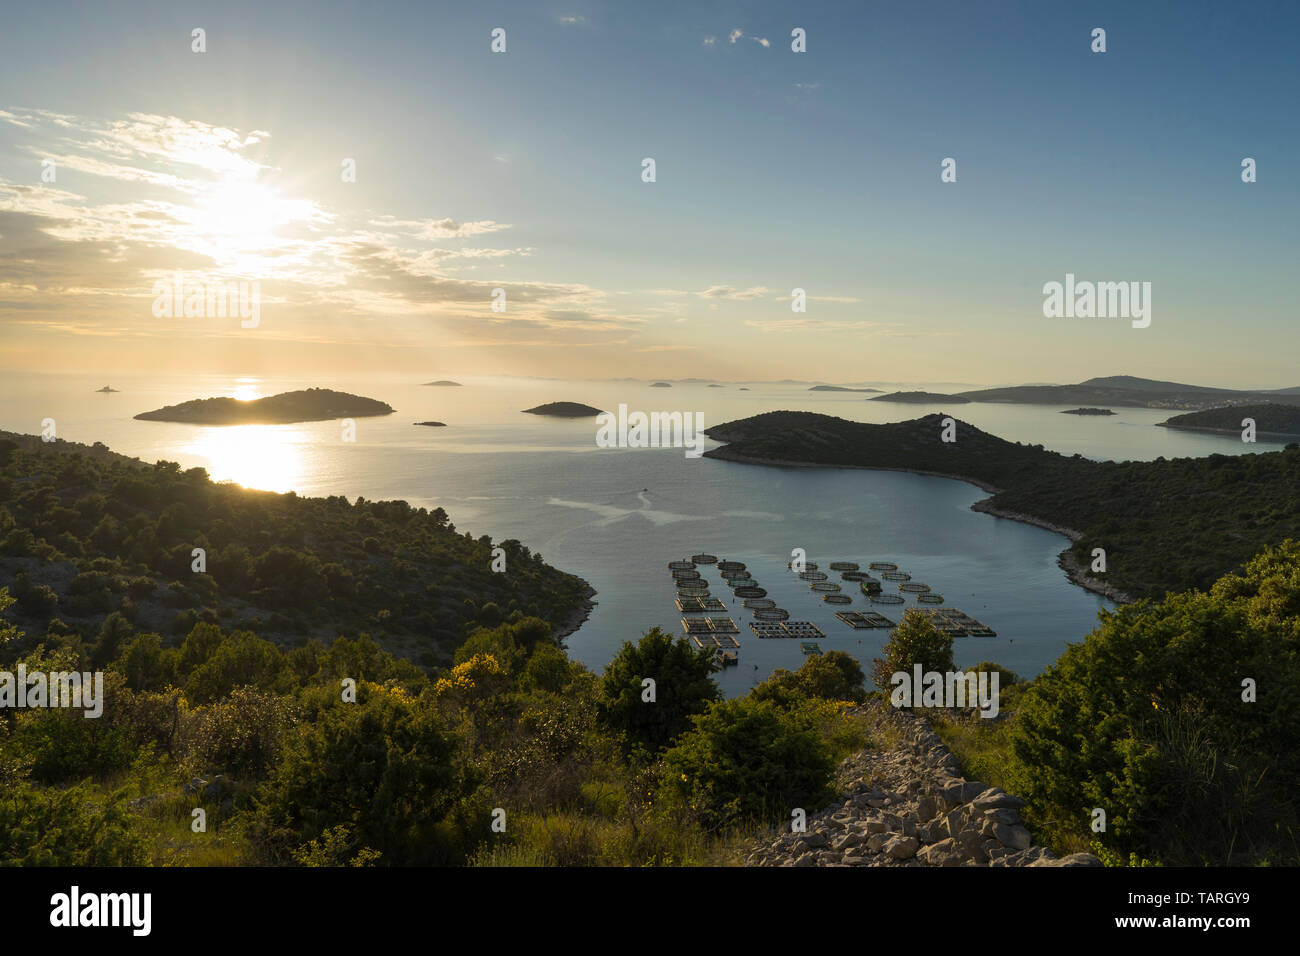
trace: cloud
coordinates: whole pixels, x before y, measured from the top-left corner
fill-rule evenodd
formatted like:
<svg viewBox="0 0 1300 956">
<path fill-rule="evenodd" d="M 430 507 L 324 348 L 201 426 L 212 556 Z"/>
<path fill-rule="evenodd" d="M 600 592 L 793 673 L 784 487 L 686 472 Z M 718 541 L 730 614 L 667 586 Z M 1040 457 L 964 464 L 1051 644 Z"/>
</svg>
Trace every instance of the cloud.
<svg viewBox="0 0 1300 956">
<path fill-rule="evenodd" d="M 580 15 L 558 17 L 558 22 L 563 25 L 572 25 L 585 24 L 587 21 L 585 17 Z"/>
<path fill-rule="evenodd" d="M 731 286 L 715 285 L 694 294 L 702 298 L 711 299 L 745 300 L 758 299 L 768 294 L 772 291 L 762 285 L 743 290 L 739 290 Z"/>
<path fill-rule="evenodd" d="M 733 29 L 729 34 L 728 38 L 730 43 L 734 45 L 738 40 L 744 36 L 743 32 L 739 29 Z"/>
<path fill-rule="evenodd" d="M 765 48 L 771 47 L 770 41 L 766 38 L 751 36 L 753 37 L 748 37 L 758 43 Z"/>
<path fill-rule="evenodd" d="M 820 88 L 820 83 L 796 83 L 795 86 L 798 90 L 807 91 L 815 90 Z"/>
<path fill-rule="evenodd" d="M 703 45 L 707 47 L 711 47 L 715 45 L 717 40 L 716 36 L 706 36 L 703 40 Z"/>
<path fill-rule="evenodd" d="M 457 222 L 449 218 L 434 220 L 400 220 L 390 216 L 384 216 L 370 221 L 371 225 L 397 232 L 404 233 L 413 238 L 428 240 L 465 237 L 485 234 L 511 228 L 510 224 L 503 224 L 488 220 L 465 222 Z"/>
</svg>

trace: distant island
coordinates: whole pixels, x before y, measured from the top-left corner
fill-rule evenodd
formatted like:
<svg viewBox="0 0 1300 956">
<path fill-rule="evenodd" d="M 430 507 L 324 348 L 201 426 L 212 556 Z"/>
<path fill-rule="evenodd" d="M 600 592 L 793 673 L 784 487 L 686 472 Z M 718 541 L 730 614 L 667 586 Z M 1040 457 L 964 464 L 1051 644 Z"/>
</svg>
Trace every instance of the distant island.
<svg viewBox="0 0 1300 956">
<path fill-rule="evenodd" d="M 1026 385 L 973 390 L 932 397 L 937 400 L 1050 405 L 1116 406 L 1196 410 L 1228 405 L 1271 403 L 1300 404 L 1300 387 L 1257 392 L 1182 384 L 1121 375 L 1093 378 L 1074 385 Z M 911 399 L 882 396 L 880 400 L 907 401 Z"/>
<path fill-rule="evenodd" d="M 747 387 L 740 387 L 739 390 L 746 390 L 744 391 L 751 390 Z"/>
<path fill-rule="evenodd" d="M 1220 434 L 1240 435 L 1242 431 L 1241 421 L 1246 418 L 1254 418 L 1257 438 L 1270 438 L 1280 440 L 1292 440 L 1300 438 L 1300 407 L 1271 403 L 1255 405 L 1243 405 L 1215 408 L 1175 416 L 1158 424 L 1163 427 Z"/>
<path fill-rule="evenodd" d="M 259 399 L 243 401 L 228 397 L 198 399 L 135 415 L 134 419 L 214 425 L 260 424 L 282 424 L 356 417 L 370 417 L 391 414 L 396 410 L 386 403 L 373 399 L 322 388 L 312 388 L 284 393 Z"/>
<path fill-rule="evenodd" d="M 672 386 L 669 382 L 654 382 L 648 387 L 657 388 L 671 388 Z"/>
<path fill-rule="evenodd" d="M 552 402 L 524 410 L 524 413 L 554 417 L 575 418 L 592 417 L 602 414 L 602 410 L 584 404 L 572 402 Z"/>
<path fill-rule="evenodd" d="M 971 506 L 976 510 L 1041 526 L 1071 538 L 1073 546 L 1060 555 L 1060 563 L 1075 583 L 1117 599 L 1158 597 L 1167 592 L 1207 587 L 1266 547 L 1300 536 L 1300 512 L 1294 508 L 1295 477 L 1300 467 L 1300 446 L 1255 454 L 1133 462 L 1094 461 L 1078 455 L 1069 457 L 1032 445 L 1009 442 L 958 420 L 955 442 L 942 442 L 942 416 L 935 414 L 895 424 L 865 424 L 809 412 L 776 411 L 706 428 L 707 437 L 728 444 L 703 453 L 706 458 L 765 465 L 868 468 L 929 474 L 969 481 L 993 495 Z M 1094 547 L 1107 551 L 1108 572 L 1093 576 L 1089 571 Z"/>
<path fill-rule="evenodd" d="M 1069 414 L 1087 416 L 1104 416 L 1113 415 L 1116 413 L 1109 409 L 1083 407 L 1078 408 L 1063 410 L 1061 414 Z"/>
<path fill-rule="evenodd" d="M 440 380 L 426 383 L 423 383 L 423 386 L 450 387 L 463 387 L 461 383 L 449 380 Z"/>
<path fill-rule="evenodd" d="M 111 387 L 111 386 L 106 385 L 101 388 L 96 390 L 97 392 L 102 393 L 115 393 L 120 391 Z"/>
<path fill-rule="evenodd" d="M 876 393 L 881 391 L 880 389 L 870 388 L 857 388 L 829 385 L 815 385 L 808 389 L 810 391 L 851 392 L 868 393 Z"/>
<path fill-rule="evenodd" d="M 969 403 L 971 399 L 962 397 L 958 395 L 950 395 L 920 391 L 912 391 L 910 392 L 896 392 L 878 396 L 869 400 L 876 401 L 907 403 L 930 403 L 939 402 L 955 404 Z"/>
<path fill-rule="evenodd" d="M 713 388 L 721 388 L 725 387 L 725 386 L 718 384 L 710 384 L 706 387 Z"/>
<path fill-rule="evenodd" d="M 445 423 L 436 421 L 415 422 L 414 424 L 418 426 L 441 427 L 446 427 Z"/>
</svg>

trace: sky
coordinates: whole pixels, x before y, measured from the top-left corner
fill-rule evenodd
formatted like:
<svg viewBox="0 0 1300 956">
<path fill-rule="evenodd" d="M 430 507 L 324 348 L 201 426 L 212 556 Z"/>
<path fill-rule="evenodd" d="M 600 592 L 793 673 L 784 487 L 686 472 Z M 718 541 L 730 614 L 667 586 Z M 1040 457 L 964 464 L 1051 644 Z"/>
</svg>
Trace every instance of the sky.
<svg viewBox="0 0 1300 956">
<path fill-rule="evenodd" d="M 534 0 L 524 3 L 54 3 L 7 6 L 0 38 L 0 368 L 59 371 L 154 370 L 258 376 L 381 372 L 416 376 L 531 375 L 544 377 L 882 382 L 1071 382 L 1110 373 L 1241 388 L 1300 386 L 1295 264 L 1300 247 L 1300 185 L 1290 164 L 1300 152 L 1300 5 L 1291 2 L 1171 3 L 946 2 L 633 4 Z M 1075 281 L 1151 283 L 1151 325 L 1136 329 L 1126 317 L 1045 318 L 1044 284 Z M 257 305 L 256 325 L 237 315 L 185 315 L 183 296 L 239 284 Z M 943 160 L 955 159 L 955 182 L 941 181 Z M 1242 182 L 1244 158 L 1254 159 L 1256 182 Z M 495 28 L 505 30 L 505 52 L 491 50 Z M 796 27 L 806 35 L 806 52 L 791 50 Z M 1095 28 L 1105 29 L 1105 52 L 1093 52 Z"/>
</svg>

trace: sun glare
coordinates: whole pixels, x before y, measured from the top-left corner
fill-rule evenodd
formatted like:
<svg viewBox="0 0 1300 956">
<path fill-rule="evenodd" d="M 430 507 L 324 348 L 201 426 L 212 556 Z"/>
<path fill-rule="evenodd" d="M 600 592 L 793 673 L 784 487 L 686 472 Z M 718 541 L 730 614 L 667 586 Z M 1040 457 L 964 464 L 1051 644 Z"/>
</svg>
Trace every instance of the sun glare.
<svg viewBox="0 0 1300 956">
<path fill-rule="evenodd" d="M 300 449 L 307 436 L 302 430 L 290 426 L 272 425 L 243 425 L 204 429 L 184 450 L 206 460 L 205 467 L 213 481 L 233 481 L 247 488 L 286 493 L 302 481 L 304 462 Z"/>
</svg>

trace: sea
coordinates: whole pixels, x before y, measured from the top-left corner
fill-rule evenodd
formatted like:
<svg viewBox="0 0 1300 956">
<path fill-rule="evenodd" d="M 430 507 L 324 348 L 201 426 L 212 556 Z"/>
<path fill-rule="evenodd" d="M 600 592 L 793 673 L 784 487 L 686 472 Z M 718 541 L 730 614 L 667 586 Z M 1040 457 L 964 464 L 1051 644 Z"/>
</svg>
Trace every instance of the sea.
<svg viewBox="0 0 1300 956">
<path fill-rule="evenodd" d="M 0 379 L 0 428 L 38 435 L 49 418 L 59 439 L 102 444 L 121 454 L 205 468 L 213 479 L 276 492 L 404 500 L 416 507 L 443 507 L 460 532 L 519 540 L 551 564 L 586 579 L 597 592 L 591 616 L 565 642 L 571 656 L 600 672 L 620 647 L 653 627 L 683 633 L 669 562 L 701 552 L 744 563 L 753 578 L 796 621 L 810 621 L 823 631 L 821 650 L 844 650 L 869 667 L 888 637 L 888 630 L 853 630 L 835 617 L 836 610 L 876 611 L 893 620 L 913 604 L 871 606 L 852 582 L 842 582 L 851 605 L 828 605 L 787 567 L 797 553 L 824 570 L 831 561 L 890 563 L 995 631 L 997 637 L 956 639 L 954 657 L 960 667 L 991 660 L 1026 677 L 1035 676 L 1091 631 L 1110 602 L 1071 584 L 1055 561 L 1068 539 L 1043 529 L 969 510 L 988 493 L 962 481 L 896 472 L 754 466 L 689 456 L 683 448 L 599 447 L 595 419 L 568 420 L 524 414 L 522 410 L 553 401 L 576 401 L 604 409 L 701 415 L 706 427 L 772 410 L 807 410 L 864 422 L 893 422 L 940 411 L 1003 438 L 1096 459 L 1138 460 L 1269 451 L 1274 445 L 1155 427 L 1175 411 L 1117 408 L 1114 417 L 1062 415 L 1063 407 L 1002 404 L 921 405 L 874 401 L 864 393 L 810 391 L 808 384 L 680 383 L 655 389 L 647 382 L 457 377 L 460 386 L 429 386 L 407 377 L 319 380 L 179 375 L 116 377 L 6 372 Z M 386 401 L 398 411 L 391 416 L 355 419 L 351 436 L 342 422 L 220 427 L 134 420 L 137 413 L 202 397 L 255 398 L 306 387 L 328 387 Z M 699 572 L 739 626 L 738 663 L 716 675 L 727 696 L 742 694 L 779 668 L 796 669 L 804 659 L 799 640 L 758 639 L 749 628 L 752 617 L 711 566 Z M 971 386 L 916 382 L 908 390 L 952 391 Z M 431 419 L 447 427 L 416 426 Z"/>
</svg>

